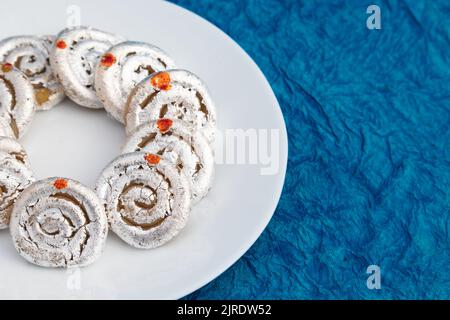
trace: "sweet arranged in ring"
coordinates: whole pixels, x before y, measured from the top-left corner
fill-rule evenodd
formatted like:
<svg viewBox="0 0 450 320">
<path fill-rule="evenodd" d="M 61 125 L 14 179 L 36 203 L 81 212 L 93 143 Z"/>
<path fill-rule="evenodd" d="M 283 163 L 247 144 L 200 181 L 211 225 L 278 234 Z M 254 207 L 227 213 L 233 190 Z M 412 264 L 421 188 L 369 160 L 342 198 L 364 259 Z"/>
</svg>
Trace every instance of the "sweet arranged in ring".
<svg viewBox="0 0 450 320">
<path fill-rule="evenodd" d="M 26 75 L 9 63 L 4 63 L 0 65 L 0 117 L 5 125 L 6 127 L 2 130 L 9 133 L 8 136 L 15 138 L 19 138 L 23 136 L 31 123 L 35 110 L 35 100 L 33 87 Z"/>
<path fill-rule="evenodd" d="M 197 202 L 207 194 L 210 188 L 214 172 L 214 159 L 212 151 L 204 135 L 199 132 L 186 122 L 176 119 L 160 119 L 145 123 L 138 127 L 128 138 L 122 151 L 124 153 L 142 151 L 160 155 L 176 166 L 177 170 L 181 172 L 188 178 L 192 195 L 193 204 Z"/>
<path fill-rule="evenodd" d="M 67 96 L 75 102 L 82 106 L 97 109 L 103 107 L 99 99 L 96 94 L 94 81 L 95 71 L 100 58 L 111 46 L 123 41 L 122 37 L 95 29 L 91 28 L 78 27 L 64 30 L 57 35 L 55 45 L 50 54 L 50 63 L 54 73 L 61 83 Z"/>
<path fill-rule="evenodd" d="M 34 90 L 37 110 L 49 110 L 63 100 L 64 96 L 64 92 L 63 88 L 52 72 L 50 65 L 49 56 L 54 44 L 54 36 L 39 37 L 33 36 L 16 36 L 4 40 L 0 42 L 0 61 L 11 64 L 23 72 L 29 78 Z"/>
<path fill-rule="evenodd" d="M 213 141 L 216 122 L 216 110 L 209 93 L 204 84 L 197 76 L 190 72 L 185 70 L 168 70 L 153 74 L 150 78 L 142 80 L 130 93 L 126 107 L 126 129 L 128 134 L 132 133 L 139 125 L 148 121 L 163 118 L 179 119 L 187 122 L 203 133 L 209 141 Z"/>
<path fill-rule="evenodd" d="M 138 248 L 152 248 L 160 246 L 176 236 L 186 224 L 190 208 L 190 192 L 188 178 L 181 173 L 171 163 L 161 159 L 159 155 L 136 152 L 122 155 L 109 164 L 101 174 L 96 187 L 97 194 L 104 204 L 107 211 L 108 219 L 112 230 L 127 243 Z"/>
<path fill-rule="evenodd" d="M 118 121 L 124 123 L 125 121 L 125 106 L 130 92 L 136 85 L 154 72 L 175 68 L 175 64 L 169 56 L 160 49 L 152 45 L 145 43 L 128 41 L 119 44 L 110 48 L 106 54 L 104 54 L 96 71 L 95 77 L 96 91 L 106 110 Z"/>
<path fill-rule="evenodd" d="M 0 137 L 0 221 L 0 229 L 7 228 L 14 203 L 20 193 L 34 181 L 33 175 L 31 171 L 26 152 L 16 140 L 5 137 Z"/>
<path fill-rule="evenodd" d="M 214 159 L 212 147 L 216 122 L 216 110 L 205 84 L 191 72 L 175 68 L 175 64 L 168 54 L 154 45 L 141 42 L 125 41 L 122 37 L 88 27 L 76 27 L 61 31 L 56 37 L 16 36 L 0 41 L 0 230 L 9 227 L 15 248 L 29 262 L 46 267 L 69 267 L 90 265 L 101 255 L 107 237 L 108 227 L 130 246 L 145 249 L 155 248 L 163 245 L 178 235 L 187 223 L 192 206 L 206 196 L 211 186 L 214 173 Z M 129 137 L 120 155 L 109 164 L 100 175 L 94 191 L 76 181 L 65 178 L 51 178 L 35 181 L 26 152 L 17 140 L 26 133 L 36 110 L 49 110 L 60 102 L 66 96 L 83 107 L 99 109 L 103 108 L 116 120 L 124 124 Z"/>
<path fill-rule="evenodd" d="M 93 191 L 79 183 L 73 180 L 58 178 L 49 178 L 34 183 L 22 192 L 18 198 L 11 214 L 10 229 L 14 245 L 19 253 L 27 260 L 38 265 L 48 267 L 59 267 L 84 266 L 92 263 L 101 254 L 108 230 L 107 221 L 103 206 Z"/>
</svg>

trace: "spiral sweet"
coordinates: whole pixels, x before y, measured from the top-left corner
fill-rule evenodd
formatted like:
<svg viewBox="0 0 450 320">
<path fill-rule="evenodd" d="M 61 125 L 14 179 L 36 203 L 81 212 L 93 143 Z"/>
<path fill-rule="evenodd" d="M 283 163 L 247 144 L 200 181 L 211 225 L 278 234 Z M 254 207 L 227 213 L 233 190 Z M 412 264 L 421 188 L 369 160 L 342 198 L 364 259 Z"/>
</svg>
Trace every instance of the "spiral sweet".
<svg viewBox="0 0 450 320">
<path fill-rule="evenodd" d="M 195 203 L 205 196 L 210 189 L 214 173 L 214 160 L 213 153 L 209 144 L 203 134 L 195 130 L 185 122 L 181 120 L 161 119 L 155 121 L 151 121 L 140 126 L 129 136 L 122 150 L 123 153 L 142 151 L 149 153 L 160 155 L 163 159 L 170 161 L 175 167 L 189 179 L 192 198 L 192 202 Z"/>
<path fill-rule="evenodd" d="M 24 73 L 15 68 L 11 63 L 0 64 L 0 118 L 2 118 L 1 123 L 7 127 L 1 130 L 1 132 L 10 137 L 19 138 L 23 136 L 31 123 L 35 110 L 35 102 L 34 91 L 32 85 Z"/>
<path fill-rule="evenodd" d="M 15 36 L 0 41 L 0 230 L 9 227 L 14 246 L 20 255 L 29 262 L 40 266 L 65 268 L 90 265 L 102 254 L 109 228 L 131 247 L 150 249 L 162 246 L 177 236 L 187 224 L 192 204 L 197 202 L 209 192 L 214 174 L 214 153 L 211 146 L 216 128 L 216 108 L 204 83 L 190 71 L 176 69 L 173 60 L 162 50 L 148 43 L 125 41 L 122 37 L 88 27 L 76 27 L 63 30 L 56 36 Z M 121 155 L 108 164 L 99 177 L 94 191 L 74 180 L 56 177 L 35 181 L 24 148 L 16 141 L 26 133 L 36 110 L 49 110 L 61 101 L 66 95 L 78 104 L 91 109 L 105 108 L 112 117 L 125 125 L 128 138 Z"/>
<path fill-rule="evenodd" d="M 190 196 L 189 183 L 186 177 L 178 172 L 172 164 L 163 160 L 157 155 L 140 152 L 135 152 L 119 156 L 104 169 L 96 185 L 96 190 L 99 197 L 104 203 L 112 231 L 131 246 L 147 249 L 153 248 L 163 245 L 174 237 L 183 229 L 186 224 L 190 210 Z"/>
<path fill-rule="evenodd" d="M 124 113 L 125 105 L 130 92 L 137 84 L 154 72 L 175 68 L 173 60 L 163 51 L 157 47 L 146 43 L 127 41 L 112 47 L 102 57 L 96 71 L 95 81 L 97 94 L 102 102 L 106 110 L 117 120 L 123 123 L 125 122 Z"/>
<path fill-rule="evenodd" d="M 203 133 L 210 143 L 214 136 L 216 120 L 216 110 L 209 93 L 206 87 L 198 77 L 189 71 L 181 70 L 168 70 L 153 74 L 139 83 L 131 93 L 126 106 L 126 130 L 128 135 L 143 123 L 161 118 L 179 119 L 187 122 L 195 128 Z"/>
<path fill-rule="evenodd" d="M 68 97 L 80 105 L 90 108 L 98 109 L 104 107 L 96 95 L 94 79 L 96 68 L 101 56 L 112 46 L 124 40 L 119 36 L 87 27 L 76 27 L 63 30 L 56 38 L 54 48 L 50 54 L 50 63 L 54 73 L 60 81 Z"/>
<path fill-rule="evenodd" d="M 54 37 L 50 36 L 41 37 L 33 36 L 16 36 L 5 39 L 0 42 L 0 60 L 12 64 L 26 75 L 32 84 L 35 94 L 37 110 L 48 110 L 60 102 L 64 97 L 64 92 L 62 86 L 53 74 L 49 60 L 49 53 L 53 46 Z"/>
<path fill-rule="evenodd" d="M 103 207 L 95 193 L 83 185 L 73 180 L 60 178 L 50 178 L 35 182 L 21 193 L 15 204 L 11 216 L 10 229 L 14 244 L 19 254 L 31 263 L 46 267 L 62 267 L 85 266 L 95 261 L 100 255 L 104 246 L 108 231 L 107 220 Z"/>
<path fill-rule="evenodd" d="M 0 137 L 0 229 L 4 229 L 8 226 L 13 205 L 21 192 L 34 181 L 33 175 L 31 171 L 26 152 L 20 144 L 16 140 L 5 137 Z"/>
</svg>

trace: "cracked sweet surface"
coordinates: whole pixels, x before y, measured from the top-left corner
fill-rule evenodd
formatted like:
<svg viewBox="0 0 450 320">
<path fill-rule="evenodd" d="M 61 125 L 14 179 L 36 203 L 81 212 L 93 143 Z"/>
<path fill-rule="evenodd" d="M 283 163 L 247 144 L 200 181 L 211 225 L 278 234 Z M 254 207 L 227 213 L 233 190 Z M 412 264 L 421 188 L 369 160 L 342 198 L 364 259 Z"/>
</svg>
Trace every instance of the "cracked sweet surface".
<svg viewBox="0 0 450 320">
<path fill-rule="evenodd" d="M 22 146 L 17 140 L 3 136 L 0 136 L 0 151 L 1 153 L 5 153 L 15 158 L 20 162 L 28 167 L 30 167 L 28 160 L 28 157 L 25 150 Z"/>
<path fill-rule="evenodd" d="M 175 64 L 168 54 L 157 47 L 146 43 L 139 42 L 127 41 L 114 46 L 104 55 L 105 63 L 100 65 L 96 70 L 95 81 L 97 94 L 104 105 L 105 109 L 117 120 L 123 123 L 125 122 L 125 106 L 129 95 L 133 88 L 144 79 L 155 72 L 174 68 Z"/>
<path fill-rule="evenodd" d="M 49 59 L 49 54 L 53 47 L 54 37 L 50 36 L 41 37 L 33 36 L 15 36 L 0 41 L 0 61 L 7 62 L 23 72 L 29 79 L 33 87 L 37 104 L 37 110 L 48 110 L 60 102 L 61 102 L 65 95 L 62 86 L 54 75 L 51 69 Z"/>
<path fill-rule="evenodd" d="M 22 191 L 34 181 L 26 153 L 22 146 L 15 140 L 7 137 L 0 137 L 0 229 L 4 229 L 8 227 L 12 208 L 17 198 Z"/>
<path fill-rule="evenodd" d="M 192 198 L 192 202 L 196 203 L 207 194 L 211 186 L 214 174 L 214 157 L 210 145 L 204 136 L 187 123 L 181 120 L 162 119 L 143 124 L 134 131 L 128 138 L 122 150 L 123 153 L 142 151 L 159 155 L 165 160 L 170 162 L 181 173 L 188 177 L 190 185 Z"/>
<path fill-rule="evenodd" d="M 63 30 L 58 36 L 53 49 L 50 54 L 50 63 L 54 73 L 61 82 L 68 97 L 80 105 L 91 108 L 103 108 L 102 104 L 96 95 L 94 79 L 95 70 L 101 57 L 111 46 L 124 40 L 120 36 L 87 27 L 78 27 Z"/>
<path fill-rule="evenodd" d="M 152 86 L 152 80 L 159 75 L 154 74 L 140 82 L 130 94 L 126 107 L 126 129 L 128 134 L 132 133 L 138 126 L 144 123 L 162 118 L 166 118 L 184 120 L 198 130 L 202 132 L 209 141 L 213 141 L 216 121 L 216 111 L 215 106 L 205 85 L 197 76 L 188 71 L 182 70 L 168 70 L 161 73 L 169 75 L 170 81 L 164 90 L 158 87 Z"/>
<path fill-rule="evenodd" d="M 9 69 L 0 68 L 0 118 L 2 118 L 1 123 L 10 128 L 2 130 L 7 137 L 19 138 L 23 136 L 31 123 L 35 110 L 35 97 L 32 85 L 24 73 L 15 68 Z"/>
<path fill-rule="evenodd" d="M 152 45 L 139 42 L 123 42 L 121 37 L 88 27 L 77 27 L 63 30 L 55 37 L 18 36 L 0 41 L 0 71 L 0 137 L 0 164 L 0 229 L 9 226 L 14 245 L 21 256 L 31 263 L 46 267 L 61 267 L 84 266 L 92 263 L 100 256 L 106 239 L 109 224 L 112 230 L 131 246 L 148 249 L 163 245 L 178 235 L 187 223 L 192 203 L 198 201 L 209 191 L 214 171 L 213 153 L 209 144 L 213 140 L 216 118 L 215 107 L 204 84 L 196 75 L 184 70 L 174 70 L 174 62 L 164 51 Z M 15 139 L 22 137 L 32 120 L 35 110 L 48 110 L 63 99 L 64 94 L 80 105 L 91 108 L 102 108 L 102 102 L 107 111 L 122 123 L 127 122 L 127 131 L 138 129 L 127 142 L 130 152 L 117 157 L 103 171 L 97 183 L 96 193 L 76 181 L 64 178 L 49 178 L 35 182 L 24 149 Z M 143 121 L 152 125 L 139 127 Z"/>
<path fill-rule="evenodd" d="M 108 229 L 106 216 L 102 205 L 95 193 L 78 182 L 68 179 L 50 178 L 43 180 L 37 181 L 23 191 L 17 200 L 11 215 L 10 229 L 14 244 L 18 252 L 29 262 L 46 267 L 63 267 L 84 266 L 92 263 L 101 255 L 106 238 Z M 57 187 L 62 180 L 66 181 L 64 189 Z"/>
<path fill-rule="evenodd" d="M 143 152 L 134 152 L 119 156 L 106 167 L 100 176 L 96 186 L 97 193 L 105 207 L 111 229 L 123 240 L 130 245 L 138 248 L 149 249 L 161 246 L 176 236 L 186 225 L 190 210 L 190 194 L 189 183 L 186 177 L 178 172 L 171 163 L 161 159 L 157 164 L 152 164 L 147 161 L 148 154 Z"/>
</svg>

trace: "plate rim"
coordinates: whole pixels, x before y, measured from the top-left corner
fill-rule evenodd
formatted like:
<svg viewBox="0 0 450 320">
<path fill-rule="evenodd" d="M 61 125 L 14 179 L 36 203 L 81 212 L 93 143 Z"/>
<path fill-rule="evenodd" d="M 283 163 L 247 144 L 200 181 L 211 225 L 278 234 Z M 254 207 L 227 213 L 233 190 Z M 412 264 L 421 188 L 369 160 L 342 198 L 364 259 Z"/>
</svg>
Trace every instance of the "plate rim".
<svg viewBox="0 0 450 320">
<path fill-rule="evenodd" d="M 283 113 L 279 102 L 271 85 L 264 73 L 249 54 L 230 36 L 213 23 L 198 14 L 179 5 L 168 1 L 163 1 L 164 3 L 174 7 L 179 10 L 184 11 L 185 14 L 189 14 L 205 23 L 214 29 L 224 37 L 228 41 L 238 47 L 253 68 L 262 78 L 267 86 L 276 105 L 277 114 L 280 125 L 280 161 L 280 171 L 277 176 L 279 185 L 276 191 L 276 201 L 271 205 L 270 214 L 266 215 L 258 227 L 252 233 L 251 240 L 245 244 L 233 255 L 229 257 L 220 270 L 213 272 L 213 275 L 206 276 L 205 280 L 199 281 L 195 284 L 184 290 L 178 290 L 179 292 L 172 295 L 174 297 L 166 299 L 178 300 L 200 289 L 216 279 L 235 264 L 255 243 L 266 229 L 274 214 L 280 201 L 284 187 L 287 170 L 289 150 L 288 135 Z"/>
<path fill-rule="evenodd" d="M 252 221 L 253 225 L 247 228 L 248 232 L 240 237 L 242 241 L 236 241 L 225 254 L 218 256 L 217 263 L 205 269 L 191 280 L 165 290 L 164 294 L 158 294 L 155 299 L 172 300 L 183 298 L 208 284 L 220 276 L 232 266 L 254 245 L 266 228 L 274 215 L 282 194 L 287 173 L 289 150 L 288 134 L 284 117 L 280 104 L 270 83 L 260 68 L 248 53 L 234 40 L 226 33 L 213 23 L 194 12 L 175 3 L 164 1 L 151 0 L 145 3 L 149 5 L 153 4 L 162 9 L 167 10 L 186 17 L 193 24 L 215 35 L 216 40 L 224 44 L 247 69 L 254 79 L 255 89 L 261 90 L 265 98 L 264 108 L 270 114 L 268 118 L 274 117 L 269 127 L 265 128 L 278 130 L 279 134 L 278 140 L 279 146 L 278 171 L 270 179 L 273 186 L 266 194 L 270 194 L 270 199 L 261 206 Z M 147 299 L 145 291 L 152 290 L 151 282 L 144 278 L 140 289 L 127 287 L 120 288 L 111 296 L 106 295 L 102 292 L 97 293 L 92 296 L 88 294 L 75 297 L 69 297 L 68 299 L 76 299 L 87 300 L 99 298 L 106 299 L 117 299 L 122 300 L 137 299 L 142 300 Z M 13 297 L 9 293 L 7 299 L 21 299 L 28 294 L 23 292 Z M 59 297 L 53 292 L 53 299 L 67 299 L 63 296 Z M 29 299 L 41 299 L 37 294 Z M 218 242 L 227 241 L 219 238 Z"/>
</svg>

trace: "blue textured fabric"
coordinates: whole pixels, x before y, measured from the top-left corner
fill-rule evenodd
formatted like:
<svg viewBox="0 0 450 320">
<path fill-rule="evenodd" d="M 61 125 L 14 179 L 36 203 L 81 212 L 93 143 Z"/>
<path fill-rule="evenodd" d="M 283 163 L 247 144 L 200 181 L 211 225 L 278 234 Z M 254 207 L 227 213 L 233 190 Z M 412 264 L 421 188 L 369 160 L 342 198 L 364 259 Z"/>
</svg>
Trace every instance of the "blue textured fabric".
<svg viewBox="0 0 450 320">
<path fill-rule="evenodd" d="M 287 176 L 283 194 L 277 210 L 268 227 L 256 243 L 235 265 L 214 281 L 187 297 L 191 299 L 242 299 L 261 298 L 284 299 L 407 299 L 450 298 L 450 146 L 450 3 L 446 1 L 354 1 L 196 0 L 180 0 L 175 2 L 207 19 L 225 31 L 247 51 L 261 68 L 272 85 L 283 110 L 289 135 L 289 159 Z M 372 3 L 381 7 L 382 30 L 366 29 L 366 9 Z M 366 268 L 373 263 L 381 267 L 381 290 L 368 290 Z"/>
</svg>

